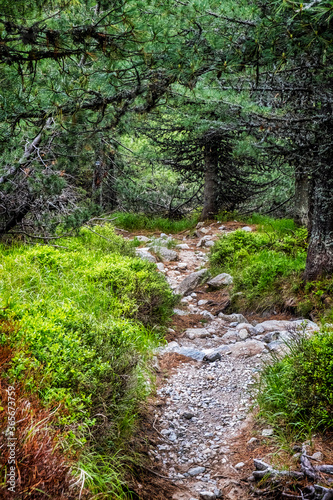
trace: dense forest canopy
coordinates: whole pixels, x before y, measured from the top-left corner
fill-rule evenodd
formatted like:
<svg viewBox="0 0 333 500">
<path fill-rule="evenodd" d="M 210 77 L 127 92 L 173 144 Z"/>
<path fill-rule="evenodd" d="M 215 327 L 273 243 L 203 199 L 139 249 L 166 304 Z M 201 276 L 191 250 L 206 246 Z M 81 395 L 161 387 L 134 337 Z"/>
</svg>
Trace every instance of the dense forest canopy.
<svg viewBox="0 0 333 500">
<path fill-rule="evenodd" d="M 333 270 L 331 172 L 332 86 L 332 4 L 325 1 L 298 3 L 291 1 L 243 2 L 173 1 L 149 1 L 121 0 L 112 2 L 76 1 L 1 3 L 1 45 L 0 58 L 2 70 L 0 136 L 2 150 L 1 177 L 1 235 L 12 232 L 44 237 L 78 227 L 95 215 L 111 211 L 117 207 L 136 208 L 178 216 L 201 204 L 203 220 L 223 209 L 228 210 L 248 205 L 255 206 L 259 193 L 280 192 L 279 196 L 267 195 L 273 202 L 262 208 L 269 211 L 281 206 L 291 207 L 291 198 L 295 203 L 295 216 L 311 229 L 309 261 L 305 276 L 309 279 Z M 151 168 L 166 172 L 171 184 L 165 187 L 165 196 L 149 174 Z"/>
</svg>

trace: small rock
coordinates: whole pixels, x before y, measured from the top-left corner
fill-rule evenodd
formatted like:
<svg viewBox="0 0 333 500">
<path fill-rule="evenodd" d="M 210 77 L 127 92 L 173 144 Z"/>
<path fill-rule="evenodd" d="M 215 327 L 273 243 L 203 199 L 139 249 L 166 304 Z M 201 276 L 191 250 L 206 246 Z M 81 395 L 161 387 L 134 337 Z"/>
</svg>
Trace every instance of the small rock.
<svg viewBox="0 0 333 500">
<path fill-rule="evenodd" d="M 198 301 L 198 306 L 202 306 L 208 303 L 208 300 L 205 300 L 203 299 Z"/>
<path fill-rule="evenodd" d="M 240 323 L 236 322 L 231 322 L 229 326 L 232 328 L 238 327 L 236 326 Z"/>
<path fill-rule="evenodd" d="M 233 283 L 233 279 L 231 275 L 226 273 L 221 273 L 213 278 L 206 283 L 213 288 L 218 288 L 224 285 L 229 285 Z"/>
<path fill-rule="evenodd" d="M 206 328 L 188 328 L 185 332 L 185 334 L 188 338 L 192 340 L 198 338 L 205 338 L 209 336 L 210 335 Z"/>
<path fill-rule="evenodd" d="M 238 339 L 238 335 L 236 331 L 232 330 L 228 331 L 222 336 L 222 342 L 226 344 L 232 343 L 236 343 L 236 342 Z"/>
<path fill-rule="evenodd" d="M 278 340 L 280 332 L 268 332 L 263 336 L 262 341 L 266 343 L 270 343 L 274 341 Z"/>
<path fill-rule="evenodd" d="M 239 469 L 243 468 L 245 465 L 245 463 L 244 462 L 240 462 L 238 463 L 233 467 L 238 470 Z"/>
<path fill-rule="evenodd" d="M 160 236 L 160 238 L 164 238 L 162 239 L 167 238 L 168 238 L 168 235 L 164 233 L 161 233 Z"/>
<path fill-rule="evenodd" d="M 136 253 L 137 257 L 142 258 L 140 259 L 146 260 L 150 262 L 156 263 L 157 261 L 155 257 L 145 248 L 137 249 L 136 248 Z"/>
<path fill-rule="evenodd" d="M 157 263 L 156 266 L 159 271 L 163 272 L 165 271 L 165 267 L 163 263 Z"/>
<path fill-rule="evenodd" d="M 197 467 L 196 467 L 189 470 L 188 473 L 191 477 L 194 477 L 205 472 L 206 468 L 204 467 L 199 467 L 201 466 Z"/>
<path fill-rule="evenodd" d="M 227 227 L 223 225 L 218 228 L 221 232 L 222 231 L 226 229 L 226 228 Z"/>
<path fill-rule="evenodd" d="M 274 434 L 274 430 L 271 428 L 266 428 L 268 429 L 263 429 L 262 434 L 263 437 L 268 437 L 273 435 Z"/>
<path fill-rule="evenodd" d="M 187 267 L 187 263 L 179 263 L 178 265 L 178 269 L 182 270 L 186 270 L 188 266 Z"/>
<path fill-rule="evenodd" d="M 252 228 L 248 226 L 244 226 L 246 227 L 243 227 L 240 229 L 246 232 L 252 232 Z"/>
<path fill-rule="evenodd" d="M 257 438 L 253 437 L 247 442 L 248 445 L 256 443 L 260 442 L 259 441 Z"/>
<path fill-rule="evenodd" d="M 249 333 L 247 329 L 243 328 L 238 331 L 238 337 L 242 340 L 244 340 L 249 337 Z"/>
<path fill-rule="evenodd" d="M 228 345 L 232 356 L 236 358 L 245 357 L 252 357 L 263 352 L 265 348 L 265 344 L 257 340 L 252 339 L 250 340 L 242 341 L 237 343 L 233 345 Z"/>
<path fill-rule="evenodd" d="M 302 447 L 298 445 L 294 445 L 292 448 L 293 451 L 298 452 L 302 452 Z"/>
<path fill-rule="evenodd" d="M 203 227 L 204 226 L 204 222 L 198 222 L 198 224 L 196 226 L 197 229 L 199 229 Z"/>
<path fill-rule="evenodd" d="M 216 495 L 212 492 L 207 491 L 204 491 L 200 492 L 200 499 L 205 500 L 216 500 Z"/>
<path fill-rule="evenodd" d="M 323 459 L 323 454 L 320 452 L 315 452 L 312 456 L 313 459 L 318 461 L 322 461 Z"/>
<path fill-rule="evenodd" d="M 213 247 L 215 243 L 214 241 L 210 240 L 206 241 L 205 242 L 205 247 Z"/>
<path fill-rule="evenodd" d="M 209 362 L 214 362 L 221 359 L 221 354 L 219 352 L 215 352 L 215 353 L 208 354 L 204 356 L 203 360 Z"/>
<path fill-rule="evenodd" d="M 189 250 L 190 248 L 188 244 L 180 244 L 176 245 L 176 248 L 178 248 L 182 250 Z"/>
<path fill-rule="evenodd" d="M 143 242 L 145 243 L 149 241 L 149 238 L 143 235 L 138 235 L 140 236 L 136 236 L 136 238 L 139 242 Z"/>
<path fill-rule="evenodd" d="M 218 317 L 228 322 L 249 323 L 246 319 L 242 314 L 238 314 L 234 313 L 234 314 L 227 315 L 223 313 L 219 313 Z"/>
<path fill-rule="evenodd" d="M 183 355 L 193 359 L 197 361 L 202 361 L 204 357 L 205 354 L 202 352 L 194 348 L 188 347 L 181 347 L 177 352 Z"/>
<path fill-rule="evenodd" d="M 152 247 L 152 250 L 159 254 L 160 255 L 162 260 L 167 262 L 174 261 L 178 260 L 178 253 L 173 250 L 171 250 L 165 247 L 159 247 L 161 248 L 156 247 Z"/>
<path fill-rule="evenodd" d="M 203 227 L 201 227 L 200 230 L 203 234 L 208 234 L 210 231 L 210 229 Z"/>
<path fill-rule="evenodd" d="M 200 314 L 206 318 L 213 320 L 214 320 L 214 318 L 213 314 L 206 310 L 205 310 L 200 313 Z"/>
<path fill-rule="evenodd" d="M 173 313 L 180 316 L 184 316 L 188 314 L 186 311 L 181 310 L 177 308 L 174 308 L 173 312 L 175 312 Z"/>
<path fill-rule="evenodd" d="M 182 416 L 184 418 L 188 420 L 191 420 L 195 415 L 193 413 L 189 412 L 184 412 Z"/>
<path fill-rule="evenodd" d="M 192 291 L 200 284 L 205 281 L 206 277 L 208 277 L 208 271 L 207 269 L 203 269 L 196 272 L 189 274 L 178 286 L 175 291 L 176 294 L 187 295 Z"/>
</svg>

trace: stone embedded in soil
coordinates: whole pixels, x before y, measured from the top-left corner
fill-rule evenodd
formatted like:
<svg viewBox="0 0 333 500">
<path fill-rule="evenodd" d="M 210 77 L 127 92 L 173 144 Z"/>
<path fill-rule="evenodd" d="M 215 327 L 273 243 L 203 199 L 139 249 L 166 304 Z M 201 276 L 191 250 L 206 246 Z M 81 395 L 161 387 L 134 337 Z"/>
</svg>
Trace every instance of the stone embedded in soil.
<svg viewBox="0 0 333 500">
<path fill-rule="evenodd" d="M 238 331 L 238 337 L 242 340 L 244 340 L 248 338 L 249 337 L 249 333 L 247 329 L 243 328 Z"/>
<path fill-rule="evenodd" d="M 156 266 L 159 271 L 164 272 L 165 272 L 165 267 L 163 263 L 157 263 Z"/>
<path fill-rule="evenodd" d="M 229 285 L 233 283 L 233 277 L 229 274 L 225 273 L 221 273 L 208 281 L 207 283 L 210 287 L 215 288 L 219 288 L 225 285 Z"/>
<path fill-rule="evenodd" d="M 156 263 L 157 261 L 155 257 L 145 248 L 138 248 L 140 249 L 136 249 L 136 253 L 137 257 L 142 258 L 140 259 L 146 260 L 150 262 Z"/>
<path fill-rule="evenodd" d="M 209 362 L 214 362 L 221 359 L 221 354 L 219 352 L 215 352 L 215 353 L 208 354 L 204 356 L 203 360 Z"/>
<path fill-rule="evenodd" d="M 243 227 L 240 229 L 246 232 L 252 232 L 252 228 L 248 226 L 244 226 L 246 227 Z"/>
<path fill-rule="evenodd" d="M 234 313 L 229 315 L 227 315 L 223 313 L 219 313 L 218 317 L 229 323 L 233 322 L 244 323 L 250 323 L 246 319 L 242 314 L 238 314 Z"/>
<path fill-rule="evenodd" d="M 188 338 L 192 340 L 198 338 L 207 338 L 205 337 L 211 336 L 210 335 L 207 329 L 203 328 L 188 328 L 185 333 Z"/>
<path fill-rule="evenodd" d="M 190 248 L 188 244 L 184 243 L 182 244 L 180 244 L 176 245 L 176 248 L 178 248 L 182 250 L 190 250 Z"/>
<path fill-rule="evenodd" d="M 257 340 L 251 339 L 251 340 L 240 342 L 229 346 L 230 351 L 232 356 L 237 358 L 242 357 L 251 357 L 262 353 L 265 349 L 265 344 Z"/>
<path fill-rule="evenodd" d="M 207 491 L 204 491 L 200 492 L 200 499 L 203 500 L 216 500 L 216 495 L 212 492 Z"/>
<path fill-rule="evenodd" d="M 245 463 L 244 462 L 240 462 L 238 463 L 233 467 L 238 470 L 239 469 L 243 468 L 245 465 Z"/>
<path fill-rule="evenodd" d="M 268 437 L 273 435 L 274 434 L 274 430 L 271 428 L 266 428 L 268 429 L 263 429 L 262 434 L 263 437 Z"/>
<path fill-rule="evenodd" d="M 151 247 L 151 251 L 152 250 L 156 253 L 158 253 L 163 261 L 167 262 L 174 261 L 178 260 L 178 254 L 176 251 L 168 249 L 169 248 L 163 247 Z"/>
<path fill-rule="evenodd" d="M 184 418 L 188 420 L 190 420 L 194 417 L 196 416 L 193 413 L 189 412 L 184 412 L 182 416 Z"/>
<path fill-rule="evenodd" d="M 191 468 L 188 472 L 188 474 L 192 477 L 194 477 L 201 474 L 205 472 L 206 468 L 204 467 L 194 467 L 196 468 Z"/>
<path fill-rule="evenodd" d="M 136 239 L 140 242 L 147 243 L 149 240 L 149 238 L 143 235 L 138 235 L 140 236 L 136 236 Z"/>
<path fill-rule="evenodd" d="M 188 275 L 177 287 L 175 291 L 176 294 L 184 295 L 186 296 L 187 295 L 195 289 L 200 283 L 204 282 L 206 277 L 209 273 L 208 269 L 202 269 L 200 270 L 195 272 Z"/>
</svg>

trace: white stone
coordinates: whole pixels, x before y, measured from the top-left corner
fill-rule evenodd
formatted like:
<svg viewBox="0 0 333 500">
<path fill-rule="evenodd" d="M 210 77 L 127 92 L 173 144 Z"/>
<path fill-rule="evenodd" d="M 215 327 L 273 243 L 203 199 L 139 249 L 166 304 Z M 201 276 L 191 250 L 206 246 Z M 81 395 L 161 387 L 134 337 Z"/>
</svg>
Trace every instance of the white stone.
<svg viewBox="0 0 333 500">
<path fill-rule="evenodd" d="M 262 434 L 263 437 L 268 437 L 273 435 L 274 434 L 274 430 L 271 428 L 266 428 L 268 429 L 263 429 Z"/>
<path fill-rule="evenodd" d="M 246 232 L 252 232 L 252 228 L 248 226 L 245 226 L 240 229 Z"/>
<path fill-rule="evenodd" d="M 242 340 L 244 340 L 249 337 L 249 333 L 247 329 L 243 328 L 238 331 L 238 337 Z"/>
<path fill-rule="evenodd" d="M 208 300 L 205 300 L 203 299 L 198 301 L 198 306 L 202 306 L 208 303 Z"/>
<path fill-rule="evenodd" d="M 143 235 L 138 235 L 140 236 L 136 236 L 136 239 L 141 242 L 145 243 L 149 241 L 149 238 Z"/>
<path fill-rule="evenodd" d="M 238 463 L 233 467 L 236 469 L 240 469 L 244 467 L 245 465 L 245 463 L 244 462 L 240 462 Z"/>
</svg>

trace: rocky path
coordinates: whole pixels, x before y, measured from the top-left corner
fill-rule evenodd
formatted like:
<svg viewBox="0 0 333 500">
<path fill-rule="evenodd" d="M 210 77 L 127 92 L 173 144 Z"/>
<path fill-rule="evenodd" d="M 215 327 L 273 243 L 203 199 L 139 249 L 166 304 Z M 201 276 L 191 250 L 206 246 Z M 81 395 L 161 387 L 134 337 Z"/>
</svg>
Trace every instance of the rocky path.
<svg viewBox="0 0 333 500">
<path fill-rule="evenodd" d="M 205 227 L 200 226 L 193 237 L 182 235 L 176 236 L 177 244 L 169 249 L 171 238 L 163 234 L 157 238 L 138 236 L 144 246 L 136 251 L 140 256 L 153 261 L 157 258 L 163 262 L 158 263 L 159 271 L 165 274 L 171 287 L 183 296 L 180 307 L 175 310 L 175 327 L 169 330 L 171 341 L 157 355 L 156 369 L 163 372 L 163 366 L 172 367 L 164 381 L 160 383 L 154 403 L 154 427 L 158 435 L 158 445 L 150 451 L 152 459 L 160 466 L 161 473 L 178 485 L 178 491 L 172 495 L 173 500 L 214 500 L 218 498 L 233 500 L 247 499 L 247 487 L 243 485 L 241 479 L 246 469 L 246 463 L 238 459 L 245 455 L 241 447 L 250 447 L 261 440 L 255 437 L 244 443 L 240 439 L 244 430 L 249 427 L 250 389 L 270 351 L 282 351 L 285 347 L 284 341 L 302 324 L 302 320 L 267 320 L 263 318 L 260 322 L 250 321 L 239 314 L 225 314 L 218 310 L 228 303 L 228 291 L 232 285 L 232 277 L 225 275 L 207 281 L 209 248 L 220 235 L 238 227 L 235 223 L 229 227 L 214 224 Z M 273 430 L 268 428 L 260 431 L 263 440 L 272 434 Z M 315 324 L 308 322 L 306 328 L 312 330 L 316 328 Z M 200 284 L 206 277 L 206 285 Z"/>
</svg>

